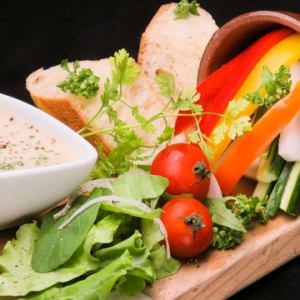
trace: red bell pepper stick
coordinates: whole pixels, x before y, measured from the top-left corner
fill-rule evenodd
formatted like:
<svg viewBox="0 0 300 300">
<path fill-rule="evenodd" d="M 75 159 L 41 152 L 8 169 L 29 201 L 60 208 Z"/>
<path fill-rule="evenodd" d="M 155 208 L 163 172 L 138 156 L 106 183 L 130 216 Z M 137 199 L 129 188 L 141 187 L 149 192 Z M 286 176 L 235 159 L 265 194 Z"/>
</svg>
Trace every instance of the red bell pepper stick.
<svg viewBox="0 0 300 300">
<path fill-rule="evenodd" d="M 213 112 L 221 114 L 224 113 L 230 100 L 232 100 L 252 70 L 261 58 L 275 45 L 285 38 L 293 33 L 293 31 L 289 29 L 280 29 L 271 32 L 265 35 L 244 51 L 232 60 L 216 71 L 200 84 L 197 89 L 201 96 L 197 104 L 202 105 L 204 110 L 208 112 Z M 200 127 L 203 133 L 208 136 L 215 126 L 219 119 L 219 117 L 215 115 L 204 115 L 200 122 Z M 185 117 L 181 116 L 177 118 L 175 126 L 175 135 L 179 134 L 194 124 L 194 119 L 191 117 Z"/>
</svg>

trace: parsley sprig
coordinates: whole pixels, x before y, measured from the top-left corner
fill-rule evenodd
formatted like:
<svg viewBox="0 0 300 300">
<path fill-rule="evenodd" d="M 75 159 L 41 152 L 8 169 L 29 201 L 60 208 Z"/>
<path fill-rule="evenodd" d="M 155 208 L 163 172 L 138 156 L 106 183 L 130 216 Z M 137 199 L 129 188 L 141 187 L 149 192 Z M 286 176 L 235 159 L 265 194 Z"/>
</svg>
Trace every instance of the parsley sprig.
<svg viewBox="0 0 300 300">
<path fill-rule="evenodd" d="M 283 65 L 274 74 L 265 66 L 263 67 L 262 74 L 262 83 L 256 91 L 247 94 L 241 99 L 235 99 L 230 102 L 224 115 L 223 116 L 223 122 L 213 130 L 213 140 L 215 144 L 219 144 L 227 135 L 232 140 L 244 134 L 244 132 L 251 130 L 251 120 L 249 116 L 243 116 L 241 114 L 247 106 L 249 102 L 251 102 L 260 106 L 255 119 L 257 121 L 266 111 L 269 108 L 284 97 L 289 94 L 291 86 L 291 74 L 289 69 Z"/>
<path fill-rule="evenodd" d="M 243 135 L 244 132 L 251 130 L 250 116 L 243 116 L 236 118 L 244 109 L 248 103 L 246 100 L 241 101 L 231 100 L 225 113 L 221 114 L 213 112 L 204 111 L 202 106 L 196 103 L 200 99 L 200 94 L 192 88 L 179 93 L 178 97 L 174 96 L 176 90 L 174 77 L 169 73 L 161 70 L 156 77 L 156 83 L 162 95 L 168 97 L 173 111 L 181 111 L 175 115 L 178 116 L 182 116 L 193 117 L 195 122 L 195 130 L 189 133 L 188 137 L 191 142 L 199 145 L 209 159 L 212 154 L 212 150 L 209 144 L 211 141 L 201 130 L 199 123 L 204 115 L 215 115 L 223 119 L 224 121 L 220 127 L 213 133 L 213 138 L 216 143 L 220 143 L 225 137 L 227 134 L 232 141 L 237 137 Z"/>
<path fill-rule="evenodd" d="M 165 71 L 158 71 L 155 82 L 161 95 L 168 98 L 169 101 L 161 111 L 149 117 L 142 115 L 138 106 L 132 105 L 123 98 L 123 92 L 124 86 L 132 84 L 137 78 L 140 72 L 140 68 L 130 56 L 126 50 L 123 49 L 118 51 L 109 59 L 112 66 L 111 76 L 105 80 L 99 99 L 93 99 L 100 102 L 99 109 L 90 120 L 79 132 L 83 137 L 87 138 L 96 135 L 106 135 L 110 137 L 115 144 L 114 148 L 109 154 L 105 154 L 102 147 L 99 148 L 99 152 L 102 162 L 97 163 L 94 171 L 102 175 L 112 176 L 126 172 L 131 167 L 138 164 L 142 161 L 149 159 L 159 147 L 170 141 L 174 133 L 174 129 L 170 124 L 169 119 L 179 116 L 189 116 L 194 118 L 195 122 L 195 130 L 188 135 L 191 142 L 199 144 L 202 149 L 209 158 L 212 152 L 208 144 L 209 138 L 203 134 L 199 125 L 202 115 L 209 114 L 217 115 L 228 120 L 229 133 L 231 138 L 241 135 L 244 131 L 250 129 L 249 120 L 245 118 L 238 119 L 237 121 L 232 119 L 242 108 L 242 104 L 238 102 L 232 102 L 229 106 L 226 114 L 218 114 L 211 112 L 204 112 L 201 105 L 196 104 L 200 96 L 194 89 L 188 89 L 179 93 L 176 91 L 175 80 L 173 75 Z M 145 142 L 137 132 L 143 131 L 147 133 L 155 136 L 155 129 L 154 122 L 162 119 L 165 125 L 152 145 L 146 144 Z M 87 73 L 93 78 L 98 78 L 89 70 L 83 69 L 79 71 L 79 64 L 77 61 L 72 72 L 64 63 L 62 66 L 69 74 L 68 83 L 80 81 L 78 77 L 82 72 Z M 129 109 L 134 120 L 135 121 L 130 124 L 121 119 L 116 110 L 116 105 L 122 105 Z M 106 128 L 96 129 L 92 126 L 97 119 L 104 116 L 108 118 L 109 124 Z M 81 89 L 81 94 L 90 97 L 91 92 L 87 84 L 85 91 L 82 84 Z M 76 95 L 78 90 L 69 88 L 70 92 Z M 64 90 L 65 82 L 61 82 L 58 86 Z M 219 133 L 219 138 L 226 133 Z M 99 88 L 93 94 L 97 94 Z"/>
<path fill-rule="evenodd" d="M 185 19 L 189 17 L 191 13 L 191 15 L 199 16 L 199 14 L 197 8 L 199 7 L 199 3 L 195 0 L 190 1 L 188 0 L 181 0 L 177 5 L 173 12 L 175 16 L 175 20 L 181 19 Z"/>
<path fill-rule="evenodd" d="M 229 249 L 233 248 L 237 246 L 242 242 L 243 238 L 244 232 L 235 228 L 231 227 L 232 223 L 227 224 L 228 220 L 219 218 L 224 214 L 224 209 L 227 209 L 234 214 L 234 215 L 241 223 L 245 229 L 250 230 L 254 225 L 256 221 L 257 221 L 263 224 L 267 223 L 268 218 L 265 212 L 266 201 L 261 201 L 256 197 L 252 196 L 248 197 L 245 195 L 240 194 L 240 195 L 221 198 L 215 200 L 219 202 L 218 203 L 211 212 L 213 216 L 214 223 L 213 232 L 213 236 L 211 245 L 212 247 L 220 250 L 223 249 Z"/>
<path fill-rule="evenodd" d="M 223 122 L 219 126 L 215 128 L 212 134 L 213 138 L 215 144 L 219 144 L 227 135 L 232 141 L 237 137 L 242 136 L 246 132 L 251 130 L 252 128 L 251 124 L 251 120 L 249 116 L 242 116 L 238 117 L 241 112 L 245 109 L 248 103 L 245 99 L 238 100 L 234 100 L 230 101 L 228 105 L 227 109 L 223 117 Z"/>
<path fill-rule="evenodd" d="M 61 62 L 61 67 L 68 72 L 68 78 L 57 85 L 59 88 L 65 92 L 69 91 L 73 94 L 77 96 L 82 96 L 87 99 L 91 99 L 91 98 L 95 97 L 99 89 L 99 82 L 100 78 L 93 74 L 93 72 L 89 69 L 84 68 L 79 71 L 80 65 L 78 61 L 73 62 L 73 69 L 69 68 L 69 63 L 67 59 L 66 59 Z"/>
<path fill-rule="evenodd" d="M 264 106 L 265 108 L 269 108 L 284 97 L 288 95 L 290 91 L 291 85 L 291 74 L 290 69 L 283 65 L 282 64 L 276 73 L 272 73 L 267 66 L 263 66 L 262 77 L 262 83 L 260 87 L 255 91 L 253 93 L 249 93 L 245 95 L 245 99 L 250 102 L 251 102 L 260 106 Z"/>
</svg>

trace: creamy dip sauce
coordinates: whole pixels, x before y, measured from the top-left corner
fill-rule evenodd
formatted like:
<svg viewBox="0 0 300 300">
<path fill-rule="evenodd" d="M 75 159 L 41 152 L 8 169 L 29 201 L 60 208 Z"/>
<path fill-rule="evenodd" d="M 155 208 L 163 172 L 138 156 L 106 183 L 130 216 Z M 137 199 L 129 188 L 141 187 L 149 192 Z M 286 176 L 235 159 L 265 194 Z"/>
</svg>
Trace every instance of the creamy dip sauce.
<svg viewBox="0 0 300 300">
<path fill-rule="evenodd" d="M 32 122 L 26 120 L 10 112 L 1 109 L 0 114 L 0 173 L 6 171 L 21 169 L 26 169 L 52 165 L 61 164 L 61 163 L 71 161 L 75 159 L 75 155 L 71 152 L 69 148 L 60 141 L 53 137 L 43 129 L 38 127 Z"/>
</svg>

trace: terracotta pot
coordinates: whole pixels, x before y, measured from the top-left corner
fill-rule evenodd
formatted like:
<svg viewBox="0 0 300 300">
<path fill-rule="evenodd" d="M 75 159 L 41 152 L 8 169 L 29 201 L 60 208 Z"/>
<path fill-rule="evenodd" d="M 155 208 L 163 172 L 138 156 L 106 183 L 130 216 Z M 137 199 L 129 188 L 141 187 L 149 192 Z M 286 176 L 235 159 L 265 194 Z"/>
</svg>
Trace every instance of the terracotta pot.
<svg viewBox="0 0 300 300">
<path fill-rule="evenodd" d="M 260 37 L 267 32 L 275 28 L 283 27 L 288 27 L 300 33 L 300 14 L 288 12 L 270 11 L 257 11 L 255 12 L 247 13 L 237 17 L 228 22 L 215 33 L 208 44 L 204 53 L 199 67 L 198 78 L 198 83 L 199 83 L 206 78 L 213 72 L 219 68 Z"/>
</svg>

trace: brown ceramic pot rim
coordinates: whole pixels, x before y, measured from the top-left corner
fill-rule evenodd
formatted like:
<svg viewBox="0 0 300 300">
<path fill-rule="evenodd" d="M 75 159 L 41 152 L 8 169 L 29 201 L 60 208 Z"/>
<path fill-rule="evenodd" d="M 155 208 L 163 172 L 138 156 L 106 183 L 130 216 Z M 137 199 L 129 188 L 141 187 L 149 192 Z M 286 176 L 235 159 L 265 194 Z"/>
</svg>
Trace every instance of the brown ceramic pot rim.
<svg viewBox="0 0 300 300">
<path fill-rule="evenodd" d="M 224 51 L 233 49 L 235 44 L 241 39 L 246 39 L 245 35 L 250 32 L 258 32 L 264 28 L 280 27 L 281 26 L 290 28 L 300 33 L 300 14 L 284 11 L 255 11 L 253 12 L 245 13 L 229 21 L 218 30 L 215 33 L 212 37 L 205 50 L 199 67 L 198 78 L 198 83 L 200 82 L 226 62 Z M 234 34 L 236 36 L 232 38 Z"/>
</svg>

